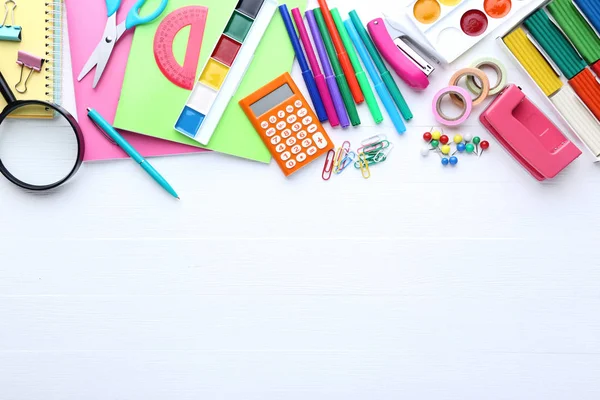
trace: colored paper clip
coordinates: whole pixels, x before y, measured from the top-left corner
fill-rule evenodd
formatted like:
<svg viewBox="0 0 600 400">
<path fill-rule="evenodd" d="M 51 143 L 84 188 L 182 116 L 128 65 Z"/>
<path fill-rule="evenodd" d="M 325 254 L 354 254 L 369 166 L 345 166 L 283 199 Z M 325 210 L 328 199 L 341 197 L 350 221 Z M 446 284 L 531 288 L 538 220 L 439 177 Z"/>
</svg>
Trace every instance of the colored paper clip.
<svg viewBox="0 0 600 400">
<path fill-rule="evenodd" d="M 375 153 L 375 154 L 384 149 L 385 149 L 390 146 L 390 142 L 386 140 L 382 140 L 382 141 L 366 146 L 364 146 L 361 151 L 367 154 Z"/>
<path fill-rule="evenodd" d="M 382 134 L 379 134 L 366 139 L 361 142 L 362 146 L 367 146 L 378 143 L 382 141 L 387 139 L 387 136 Z"/>
<path fill-rule="evenodd" d="M 357 162 L 359 165 L 363 178 L 368 179 L 370 178 L 371 174 L 370 175 L 369 163 L 366 157 L 365 153 L 359 153 Z"/>
<path fill-rule="evenodd" d="M 0 25 L 0 40 L 20 42 L 21 40 L 22 26 L 15 26 L 15 10 L 17 6 L 14 0 L 7 0 L 4 4 L 5 10 L 5 14 L 2 22 Z M 9 16 L 10 13 L 11 24 L 7 26 L 6 22 Z"/>
<path fill-rule="evenodd" d="M 326 156 L 324 167 L 322 173 L 322 179 L 326 181 L 330 179 L 332 175 L 333 169 L 334 160 L 336 152 L 332 149 L 333 150 L 329 150 Z"/>
<path fill-rule="evenodd" d="M 389 145 L 385 148 L 379 151 L 373 158 L 373 160 L 376 164 L 379 163 L 385 162 L 390 154 L 394 147 L 393 143 L 389 143 Z"/>
<path fill-rule="evenodd" d="M 351 165 L 356 157 L 355 153 L 351 151 L 349 151 L 340 163 L 339 165 L 334 172 L 337 174 L 341 174 L 349 165 Z"/>
<path fill-rule="evenodd" d="M 31 76 L 34 71 L 39 72 L 41 71 L 44 60 L 34 55 L 27 53 L 23 51 L 18 51 L 18 57 L 17 62 L 21 67 L 21 71 L 20 78 L 19 82 L 15 86 L 15 90 L 22 94 L 27 93 L 27 83 Z M 23 80 L 24 70 L 26 67 L 30 69 L 29 73 L 24 81 Z M 22 85 L 23 89 L 20 89 L 20 85 Z"/>
<path fill-rule="evenodd" d="M 346 141 L 344 141 L 341 147 L 339 147 L 336 151 L 335 157 L 334 160 L 334 169 L 337 170 L 340 165 L 342 161 L 350 151 L 351 150 L 351 146 L 350 142 Z"/>
</svg>

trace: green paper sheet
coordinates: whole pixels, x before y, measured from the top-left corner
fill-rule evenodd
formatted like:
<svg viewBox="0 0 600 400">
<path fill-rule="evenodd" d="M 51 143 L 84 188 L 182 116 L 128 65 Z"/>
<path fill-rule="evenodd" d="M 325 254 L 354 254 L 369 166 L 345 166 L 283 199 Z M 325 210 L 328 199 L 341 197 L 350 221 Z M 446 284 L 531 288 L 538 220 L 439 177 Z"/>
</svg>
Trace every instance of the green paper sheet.
<svg viewBox="0 0 600 400">
<path fill-rule="evenodd" d="M 118 128 L 167 140 L 205 148 L 222 153 L 266 163 L 270 162 L 272 157 L 239 105 L 239 101 L 280 75 L 291 70 L 294 57 L 294 52 L 280 14 L 276 11 L 270 24 L 258 47 L 253 60 L 239 88 L 226 110 L 208 146 L 203 146 L 173 129 L 173 127 L 189 96 L 190 92 L 175 85 L 165 78 L 155 62 L 153 50 L 154 36 L 160 21 L 136 28 L 114 125 Z M 164 16 L 181 7 L 191 5 L 203 5 L 209 8 L 198 68 L 198 76 L 239 0 L 170 0 Z M 181 31 L 173 45 L 174 54 L 181 64 L 184 58 L 188 39 Z M 299 7 L 303 10 L 306 5 L 306 0 L 286 0 L 289 8 Z M 161 0 L 148 0 L 143 9 L 150 10 L 157 8 Z"/>
</svg>

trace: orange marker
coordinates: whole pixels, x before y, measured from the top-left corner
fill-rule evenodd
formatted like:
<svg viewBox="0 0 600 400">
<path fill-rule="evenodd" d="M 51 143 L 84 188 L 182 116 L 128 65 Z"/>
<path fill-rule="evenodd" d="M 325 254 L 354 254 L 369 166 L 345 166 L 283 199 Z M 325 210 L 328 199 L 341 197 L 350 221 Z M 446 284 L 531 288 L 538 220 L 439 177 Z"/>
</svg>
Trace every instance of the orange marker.
<svg viewBox="0 0 600 400">
<path fill-rule="evenodd" d="M 344 47 L 332 17 L 328 6 L 326 0 L 318 0 L 326 25 L 329 31 L 341 65 L 342 69 L 347 80 L 353 97 L 356 103 L 359 104 L 364 102 L 364 97 L 355 75 L 355 72 L 352 66 L 349 58 Z"/>
</svg>

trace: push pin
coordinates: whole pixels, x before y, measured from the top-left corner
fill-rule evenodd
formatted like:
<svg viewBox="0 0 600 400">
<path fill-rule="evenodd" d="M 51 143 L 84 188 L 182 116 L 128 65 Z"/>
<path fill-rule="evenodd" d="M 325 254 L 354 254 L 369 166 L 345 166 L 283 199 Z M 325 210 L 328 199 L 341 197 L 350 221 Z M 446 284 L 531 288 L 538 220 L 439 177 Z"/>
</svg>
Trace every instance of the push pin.
<svg viewBox="0 0 600 400">
<path fill-rule="evenodd" d="M 441 160 L 442 165 L 445 166 L 449 165 L 449 161 L 450 162 L 448 158 L 444 157 Z"/>
<path fill-rule="evenodd" d="M 471 134 L 465 134 L 463 138 L 465 142 L 465 144 L 469 144 L 467 143 L 471 142 L 472 138 L 473 138 Z"/>
<path fill-rule="evenodd" d="M 444 135 L 442 135 L 439 139 L 440 143 L 444 145 L 448 144 L 449 140 L 448 136 Z"/>
<path fill-rule="evenodd" d="M 478 155 L 478 158 L 482 155 L 485 150 L 489 149 L 490 144 L 489 143 L 488 141 L 481 141 L 480 144 L 481 150 Z"/>
<path fill-rule="evenodd" d="M 20 78 L 19 82 L 15 86 L 15 90 L 22 94 L 27 93 L 27 83 L 31 76 L 34 71 L 39 72 L 41 71 L 44 60 L 34 55 L 27 53 L 23 51 L 19 51 L 18 54 L 17 64 L 21 65 L 21 71 Z M 23 80 L 24 71 L 25 67 L 29 69 L 29 73 L 24 81 Z M 20 86 L 24 87 L 21 90 Z"/>
<path fill-rule="evenodd" d="M 454 156 L 453 156 L 449 158 L 449 161 L 450 165 L 454 166 L 457 165 L 458 161 L 458 158 Z"/>
<path fill-rule="evenodd" d="M 17 42 L 21 41 L 22 26 L 15 26 L 15 10 L 17 6 L 14 0 L 8 0 L 4 3 L 5 9 L 5 13 L 4 18 L 0 26 L 0 40 Z M 9 14 L 10 14 L 11 24 L 6 24 Z"/>
<path fill-rule="evenodd" d="M 431 142 L 432 138 L 432 136 L 431 132 L 425 132 L 423 135 L 423 137 L 424 141 L 429 142 L 427 143 Z"/>
<path fill-rule="evenodd" d="M 479 152 L 479 145 L 481 142 L 481 138 L 477 136 L 476 135 L 473 139 L 473 143 L 476 147 L 476 154 L 480 153 Z"/>
<path fill-rule="evenodd" d="M 468 154 L 470 154 L 474 153 L 475 149 L 475 146 L 473 144 L 469 143 L 467 145 L 466 143 L 465 149 Z"/>
<path fill-rule="evenodd" d="M 441 149 L 442 154 L 447 155 L 450 153 L 451 149 L 452 148 L 448 145 L 446 144 L 442 146 Z"/>
<path fill-rule="evenodd" d="M 437 140 L 439 141 L 442 135 L 441 131 L 435 130 L 431 132 L 432 136 L 432 139 Z"/>
<path fill-rule="evenodd" d="M 466 146 L 463 142 L 457 144 L 455 152 L 454 151 L 453 155 L 457 153 L 458 152 L 460 153 L 465 152 L 466 148 Z"/>
<path fill-rule="evenodd" d="M 457 143 L 457 145 L 462 143 L 463 141 L 463 137 L 460 135 L 458 134 L 454 136 L 453 140 L 456 145 Z"/>
</svg>

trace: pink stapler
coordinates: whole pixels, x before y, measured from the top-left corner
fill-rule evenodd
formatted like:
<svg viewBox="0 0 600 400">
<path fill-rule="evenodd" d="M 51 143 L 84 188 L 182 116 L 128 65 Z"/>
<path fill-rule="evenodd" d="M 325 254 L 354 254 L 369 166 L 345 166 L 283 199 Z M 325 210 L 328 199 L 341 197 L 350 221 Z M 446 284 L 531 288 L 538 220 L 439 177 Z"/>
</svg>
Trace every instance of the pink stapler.
<svg viewBox="0 0 600 400">
<path fill-rule="evenodd" d="M 424 45 L 413 39 L 401 30 L 395 28 L 393 23 L 386 17 L 386 22 L 381 18 L 377 18 L 367 24 L 368 30 L 373 41 L 385 60 L 387 61 L 397 74 L 401 78 L 412 88 L 418 90 L 423 90 L 427 88 L 429 84 L 428 78 L 435 69 L 430 63 L 441 65 L 440 59 L 436 56 L 434 51 L 428 48 Z M 426 56 L 430 60 L 425 60 Z"/>
<path fill-rule="evenodd" d="M 534 105 L 516 85 L 512 84 L 505 88 L 480 116 L 480 121 L 517 161 L 521 163 L 537 180 L 541 181 L 554 177 L 574 160 L 581 155 L 581 151 Z"/>
</svg>

